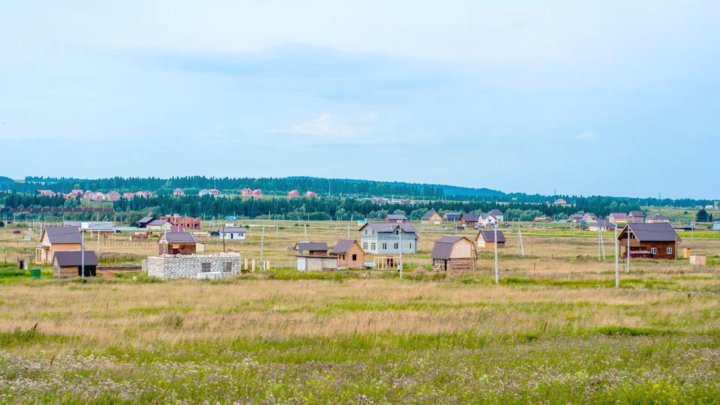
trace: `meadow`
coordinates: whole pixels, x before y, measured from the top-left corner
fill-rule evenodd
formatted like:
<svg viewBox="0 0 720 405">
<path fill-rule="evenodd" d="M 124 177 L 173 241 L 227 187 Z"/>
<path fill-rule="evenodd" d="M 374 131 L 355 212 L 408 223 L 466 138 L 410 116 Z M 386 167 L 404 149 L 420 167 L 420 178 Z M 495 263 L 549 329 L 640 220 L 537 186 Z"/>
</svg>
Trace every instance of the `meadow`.
<svg viewBox="0 0 720 405">
<path fill-rule="evenodd" d="M 692 266 L 684 259 L 665 262 L 634 260 L 628 274 L 621 268 L 621 288 L 615 289 L 611 239 L 606 239 L 607 258 L 598 261 L 597 235 L 556 235 L 525 229 L 525 257 L 518 254 L 516 237 L 508 233 L 508 245 L 501 253 L 501 284 L 493 284 L 491 255 L 482 253 L 477 273 L 447 274 L 428 271 L 429 251 L 436 236 L 456 231 L 421 225 L 420 253 L 407 258 L 409 270 L 402 279 L 393 271 L 351 271 L 299 273 L 287 268 L 293 262 L 288 247 L 304 237 L 304 225 L 281 224 L 275 229 L 267 224 L 263 245 L 272 269 L 220 281 L 200 282 L 192 280 L 160 282 L 132 272 L 112 273 L 89 280 L 53 280 L 46 269 L 41 280 L 33 280 L 9 264 L 0 269 L 0 402 L 136 403 L 140 402 L 381 403 L 522 403 L 533 402 L 560 403 L 716 403 L 720 397 L 720 278 L 716 265 Z M 152 242 L 142 246 L 126 244 L 119 238 L 102 242 L 101 249 L 113 262 L 136 261 L 143 255 L 154 253 Z M 331 242 L 347 235 L 347 223 L 311 223 L 307 230 L 310 239 Z M 682 245 L 699 254 L 718 255 L 720 239 L 685 237 Z M 251 228 L 250 240 L 224 247 L 257 258 L 259 229 Z M 5 230 L 0 245 L 10 256 L 33 246 Z M 206 240 L 206 251 L 222 250 L 220 243 Z"/>
</svg>

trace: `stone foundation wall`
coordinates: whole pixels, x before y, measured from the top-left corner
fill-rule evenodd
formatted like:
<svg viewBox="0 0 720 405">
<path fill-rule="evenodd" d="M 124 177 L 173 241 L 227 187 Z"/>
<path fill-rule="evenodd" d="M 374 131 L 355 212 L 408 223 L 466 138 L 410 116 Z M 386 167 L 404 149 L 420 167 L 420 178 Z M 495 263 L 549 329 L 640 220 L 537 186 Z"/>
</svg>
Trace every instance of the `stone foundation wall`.
<svg viewBox="0 0 720 405">
<path fill-rule="evenodd" d="M 241 259 L 239 253 L 221 253 L 210 255 L 168 255 L 148 257 L 143 263 L 143 269 L 149 277 L 154 277 L 167 280 L 171 279 L 188 278 L 197 278 L 200 273 L 206 274 L 210 273 L 214 274 L 214 278 L 226 277 L 240 274 L 241 270 Z"/>
</svg>

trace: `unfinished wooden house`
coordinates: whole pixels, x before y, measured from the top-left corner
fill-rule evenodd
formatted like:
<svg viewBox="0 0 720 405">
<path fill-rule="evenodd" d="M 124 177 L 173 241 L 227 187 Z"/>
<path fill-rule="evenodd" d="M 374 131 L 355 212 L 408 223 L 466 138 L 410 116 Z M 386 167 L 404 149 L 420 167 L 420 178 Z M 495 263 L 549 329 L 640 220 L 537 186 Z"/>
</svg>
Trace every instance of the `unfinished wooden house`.
<svg viewBox="0 0 720 405">
<path fill-rule="evenodd" d="M 61 278 L 80 277 L 82 272 L 83 264 L 85 270 L 84 275 L 85 277 L 96 276 L 98 262 L 95 252 L 91 251 L 84 251 L 84 264 L 82 260 L 82 251 L 59 251 L 54 254 L 53 265 L 54 276 L 57 278 Z"/>
<path fill-rule="evenodd" d="M 35 263 L 52 264 L 55 253 L 61 251 L 81 251 L 81 236 L 79 228 L 71 226 L 64 226 L 62 227 L 45 227 L 42 233 L 40 243 L 36 250 L 35 259 Z"/>
<path fill-rule="evenodd" d="M 296 267 L 298 271 L 310 271 L 333 270 L 337 270 L 338 266 L 338 257 L 329 255 L 327 243 L 321 242 L 299 242 L 295 244 L 294 248 L 296 255 Z"/>
<path fill-rule="evenodd" d="M 364 268 L 365 254 L 359 243 L 356 240 L 345 239 L 337 241 L 338 242 L 330 253 L 331 256 L 337 257 L 338 268 L 343 269 L 360 269 Z"/>
<path fill-rule="evenodd" d="M 498 248 L 504 248 L 506 241 L 505 236 L 503 232 L 499 230 L 497 232 L 497 242 L 495 239 L 495 230 L 483 230 L 478 233 L 476 239 L 477 247 L 484 250 L 494 250 L 496 242 Z"/>
<path fill-rule="evenodd" d="M 476 267 L 477 252 L 474 244 L 470 239 L 460 236 L 444 236 L 435 242 L 431 255 L 432 260 L 433 270 L 438 271 L 474 271 Z"/>
<path fill-rule="evenodd" d="M 173 255 L 191 255 L 196 253 L 197 249 L 197 241 L 194 235 L 188 232 L 174 232 L 170 231 L 163 234 L 159 241 L 159 254 L 162 255 L 166 254 Z"/>
</svg>

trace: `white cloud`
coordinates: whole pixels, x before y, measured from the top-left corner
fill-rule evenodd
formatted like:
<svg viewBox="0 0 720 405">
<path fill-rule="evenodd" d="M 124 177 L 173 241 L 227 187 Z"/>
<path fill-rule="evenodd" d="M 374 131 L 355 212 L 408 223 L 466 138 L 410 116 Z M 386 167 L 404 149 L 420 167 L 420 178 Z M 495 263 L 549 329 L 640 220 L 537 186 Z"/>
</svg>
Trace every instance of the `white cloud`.
<svg viewBox="0 0 720 405">
<path fill-rule="evenodd" d="M 595 133 L 591 131 L 585 131 L 575 136 L 575 140 L 586 142 L 593 141 L 597 139 L 597 137 Z"/>
<path fill-rule="evenodd" d="M 308 140 L 337 143 L 355 144 L 376 143 L 383 141 L 378 135 L 377 126 L 379 119 L 379 114 L 375 112 L 370 112 L 357 117 L 349 117 L 337 115 L 327 112 L 323 112 L 318 117 L 305 121 L 299 123 L 293 126 L 288 130 L 276 130 L 271 132 L 282 133 L 289 133 L 303 136 Z"/>
</svg>

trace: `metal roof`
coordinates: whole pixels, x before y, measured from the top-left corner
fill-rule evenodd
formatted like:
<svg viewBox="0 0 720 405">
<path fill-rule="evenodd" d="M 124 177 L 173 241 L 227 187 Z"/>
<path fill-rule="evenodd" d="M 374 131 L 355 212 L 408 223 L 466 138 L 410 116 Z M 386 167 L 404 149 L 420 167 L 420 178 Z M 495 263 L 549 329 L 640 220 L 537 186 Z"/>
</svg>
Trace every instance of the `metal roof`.
<svg viewBox="0 0 720 405">
<path fill-rule="evenodd" d="M 480 232 L 479 236 L 481 236 L 485 242 L 495 242 L 494 230 L 484 230 Z M 497 238 L 499 243 L 504 243 L 506 242 L 504 234 L 502 231 L 498 230 L 497 233 L 498 238 Z"/>
<path fill-rule="evenodd" d="M 417 233 L 415 228 L 412 224 L 406 223 L 385 223 L 374 222 L 370 223 L 367 223 L 360 228 L 360 231 L 366 227 L 370 227 L 374 232 L 379 233 L 393 233 L 396 229 L 400 228 L 405 233 Z"/>
<path fill-rule="evenodd" d="M 167 232 L 161 240 L 163 240 L 168 243 L 196 243 L 197 241 L 195 237 L 192 233 L 186 232 Z"/>
<path fill-rule="evenodd" d="M 386 217 L 386 219 L 393 220 L 407 220 L 407 218 L 405 215 L 401 214 L 388 214 Z"/>
<path fill-rule="evenodd" d="M 343 239 L 338 241 L 338 242 L 334 247 L 331 253 L 333 254 L 337 254 L 346 253 L 356 242 L 355 240 L 347 239 Z"/>
<path fill-rule="evenodd" d="M 60 267 L 66 267 L 81 266 L 81 259 L 82 255 L 80 251 L 59 251 L 54 253 L 54 259 Z M 96 255 L 94 251 L 84 251 L 85 264 L 87 266 L 96 266 L 98 263 Z"/>
<path fill-rule="evenodd" d="M 242 227 L 233 227 L 227 226 L 229 227 L 221 227 L 219 230 L 220 233 L 245 233 L 247 232 L 246 228 Z"/>
<path fill-rule="evenodd" d="M 627 225 L 618 238 L 621 240 L 626 238 L 628 227 L 639 242 L 672 242 L 681 240 L 670 223 L 660 222 L 662 223 L 632 223 Z"/>
<path fill-rule="evenodd" d="M 299 242 L 295 245 L 295 249 L 300 252 L 305 251 L 313 252 L 320 251 L 327 251 L 329 246 L 324 242 Z"/>
<path fill-rule="evenodd" d="M 77 227 L 67 226 L 61 227 L 46 227 L 44 231 L 46 234 L 50 243 L 53 244 L 81 244 L 81 235 L 79 230 Z"/>
<path fill-rule="evenodd" d="M 432 259 L 441 259 L 446 260 L 451 258 L 451 255 L 454 244 L 463 239 L 468 239 L 460 236 L 443 236 L 435 242 L 431 255 Z"/>
<path fill-rule="evenodd" d="M 428 211 L 420 218 L 423 220 L 428 220 L 434 216 L 434 215 L 438 215 L 436 211 L 433 209 L 432 209 Z"/>
</svg>

